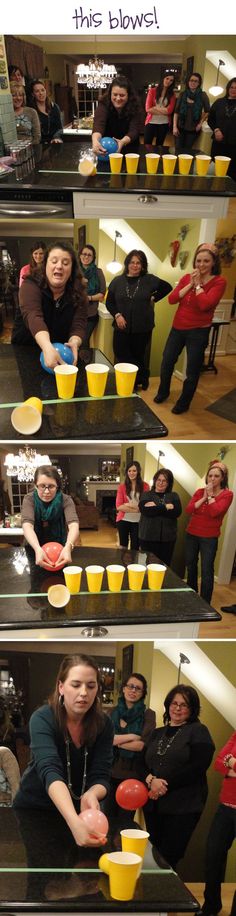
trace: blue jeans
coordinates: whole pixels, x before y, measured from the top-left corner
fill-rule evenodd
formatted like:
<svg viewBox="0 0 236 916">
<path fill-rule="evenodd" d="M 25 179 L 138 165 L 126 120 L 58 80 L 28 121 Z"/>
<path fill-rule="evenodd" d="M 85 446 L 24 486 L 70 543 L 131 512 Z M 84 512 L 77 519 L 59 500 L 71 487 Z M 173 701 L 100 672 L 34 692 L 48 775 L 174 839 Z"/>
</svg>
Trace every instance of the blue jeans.
<svg viewBox="0 0 236 916">
<path fill-rule="evenodd" d="M 207 841 L 206 856 L 206 883 L 204 895 L 205 901 L 203 908 L 203 913 L 216 914 L 222 909 L 221 892 L 221 884 L 224 880 L 228 852 L 236 836 L 236 809 L 227 805 L 220 804 L 213 819 Z"/>
<path fill-rule="evenodd" d="M 214 561 L 217 551 L 218 541 L 218 537 L 200 537 L 187 533 L 186 536 L 186 556 L 187 578 L 187 584 L 198 593 L 198 559 L 200 553 L 201 561 L 201 586 L 200 593 L 202 598 L 210 605 L 214 584 Z"/>
<path fill-rule="evenodd" d="M 173 327 L 170 332 L 164 349 L 160 373 L 160 385 L 157 393 L 164 399 L 169 395 L 171 379 L 175 364 L 182 350 L 186 347 L 187 355 L 186 377 L 184 381 L 180 400 L 182 406 L 188 407 L 192 399 L 197 386 L 204 359 L 204 353 L 208 343 L 210 327 L 189 329 L 190 330 L 180 330 Z"/>
</svg>

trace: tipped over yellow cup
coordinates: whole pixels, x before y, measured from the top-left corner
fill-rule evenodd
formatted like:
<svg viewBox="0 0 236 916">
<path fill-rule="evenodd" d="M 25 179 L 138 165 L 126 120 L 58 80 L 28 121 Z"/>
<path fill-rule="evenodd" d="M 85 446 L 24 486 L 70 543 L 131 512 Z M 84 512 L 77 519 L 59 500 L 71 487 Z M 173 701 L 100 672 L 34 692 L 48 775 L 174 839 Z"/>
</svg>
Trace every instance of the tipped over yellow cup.
<svg viewBox="0 0 236 916">
<path fill-rule="evenodd" d="M 41 400 L 36 397 L 31 397 L 13 410 L 11 416 L 11 422 L 15 430 L 24 435 L 31 435 L 38 431 L 42 423 L 42 415 L 43 405 Z"/>
<path fill-rule="evenodd" d="M 48 600 L 51 605 L 56 608 L 60 608 L 66 606 L 70 599 L 70 593 L 69 588 L 62 584 L 59 583 L 49 587 L 48 592 Z"/>
</svg>

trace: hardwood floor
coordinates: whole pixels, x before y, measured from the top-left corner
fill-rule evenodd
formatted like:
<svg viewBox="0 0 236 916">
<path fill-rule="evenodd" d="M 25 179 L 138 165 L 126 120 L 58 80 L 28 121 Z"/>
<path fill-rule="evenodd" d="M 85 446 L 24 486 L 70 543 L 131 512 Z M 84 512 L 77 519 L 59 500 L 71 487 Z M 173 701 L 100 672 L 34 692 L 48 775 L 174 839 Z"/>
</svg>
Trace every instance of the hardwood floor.
<svg viewBox="0 0 236 916">
<path fill-rule="evenodd" d="M 221 916 L 229 916 L 231 909 L 232 901 L 235 890 L 235 883 L 223 883 L 222 886 L 222 905 Z M 190 883 L 185 882 L 189 890 L 193 895 L 199 902 L 200 906 L 202 906 L 204 899 L 204 883 Z"/>
<path fill-rule="evenodd" d="M 173 415 L 171 411 L 182 389 L 182 382 L 174 376 L 172 377 L 171 391 L 168 401 L 158 405 L 153 402 L 159 383 L 159 378 L 151 377 L 148 391 L 139 393 L 143 400 L 164 423 L 167 427 L 170 440 L 178 439 L 195 440 L 234 440 L 236 435 L 236 423 L 224 419 L 206 410 L 207 407 L 231 390 L 236 387 L 236 358 L 234 354 L 216 358 L 216 362 L 218 371 L 217 375 L 211 372 L 201 374 L 198 387 L 191 405 L 189 411 L 180 415 Z"/>
</svg>

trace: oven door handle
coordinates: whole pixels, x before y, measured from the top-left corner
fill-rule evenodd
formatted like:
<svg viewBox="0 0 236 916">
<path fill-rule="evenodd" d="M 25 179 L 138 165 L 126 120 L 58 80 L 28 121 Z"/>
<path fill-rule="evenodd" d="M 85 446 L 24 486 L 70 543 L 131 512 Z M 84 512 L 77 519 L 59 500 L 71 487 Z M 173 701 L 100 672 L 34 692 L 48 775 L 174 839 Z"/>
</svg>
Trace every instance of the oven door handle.
<svg viewBox="0 0 236 916">
<path fill-rule="evenodd" d="M 26 217 L 27 216 L 35 216 L 39 215 L 42 216 L 56 216 L 64 213 L 65 208 L 63 207 L 42 208 L 36 209 L 38 208 L 23 209 L 25 208 L 19 209 L 14 209 L 5 205 L 3 207 L 0 203 L 0 215 L 4 214 L 4 215 L 13 217 L 18 216 Z"/>
</svg>

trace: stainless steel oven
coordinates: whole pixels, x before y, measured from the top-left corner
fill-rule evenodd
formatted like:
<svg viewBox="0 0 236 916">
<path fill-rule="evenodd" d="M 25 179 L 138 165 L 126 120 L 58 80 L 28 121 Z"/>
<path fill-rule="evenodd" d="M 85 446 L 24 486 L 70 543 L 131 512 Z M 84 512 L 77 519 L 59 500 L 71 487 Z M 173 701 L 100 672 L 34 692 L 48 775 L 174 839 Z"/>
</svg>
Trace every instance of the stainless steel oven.
<svg viewBox="0 0 236 916">
<path fill-rule="evenodd" d="M 72 191 L 65 189 L 39 189 L 33 187 L 29 188 L 4 188 L 0 194 L 0 218 L 11 219 L 42 218 L 57 219 L 73 218 L 73 208 Z"/>
</svg>

